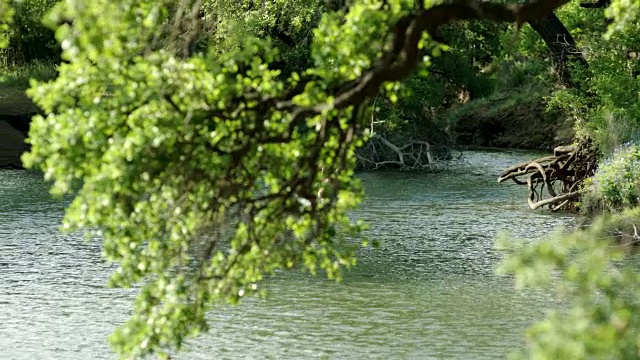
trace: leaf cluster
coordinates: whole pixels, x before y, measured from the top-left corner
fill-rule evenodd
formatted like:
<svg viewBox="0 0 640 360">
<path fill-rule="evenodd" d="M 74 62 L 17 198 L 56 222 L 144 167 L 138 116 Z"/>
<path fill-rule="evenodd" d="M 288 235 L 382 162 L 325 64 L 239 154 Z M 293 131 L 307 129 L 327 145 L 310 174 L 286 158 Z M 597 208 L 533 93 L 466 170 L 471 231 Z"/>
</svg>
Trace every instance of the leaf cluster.
<svg viewBox="0 0 640 360">
<path fill-rule="evenodd" d="M 612 230 L 630 225 L 637 225 L 639 212 L 637 208 L 620 214 L 599 218 L 588 228 L 571 232 L 558 231 L 548 238 L 525 246 L 515 244 L 504 236 L 499 243 L 499 247 L 510 254 L 500 267 L 500 272 L 515 275 L 519 287 L 541 287 L 554 290 L 556 295 L 565 300 L 567 305 L 565 310 L 551 312 L 546 319 L 530 328 L 528 332 L 529 345 L 526 352 L 519 354 L 518 358 L 545 359 L 551 358 L 558 359 L 636 359 L 640 350 L 638 343 L 640 324 L 640 303 L 637 295 L 640 290 L 640 274 L 632 259 L 625 259 L 625 247 L 612 245 L 614 239 Z M 637 241 L 637 235 L 628 234 L 632 244 Z"/>
<path fill-rule="evenodd" d="M 369 98 L 385 87 L 392 101 L 399 82 L 412 74 L 427 54 L 436 55 L 441 49 L 432 39 L 439 36 L 440 27 L 456 20 L 486 19 L 498 22 L 521 22 L 551 11 L 562 3 L 546 0 L 513 6 L 466 0 L 427 7 L 410 1 L 354 1 L 346 11 L 326 12 L 319 20 L 310 45 L 311 68 L 285 73 L 276 65 L 284 55 L 272 39 L 251 34 L 273 24 L 268 18 L 240 37 L 237 47 L 217 43 L 194 45 L 203 35 L 207 13 L 200 0 L 150 0 L 94 1 L 63 0 L 54 7 L 47 18 L 63 50 L 58 78 L 48 82 L 34 82 L 28 93 L 45 113 L 33 119 L 28 139 L 33 148 L 22 158 L 27 167 L 41 169 L 56 195 L 75 192 L 75 198 L 67 210 L 62 227 L 68 231 L 83 231 L 103 238 L 104 255 L 118 265 L 110 281 L 113 286 L 140 287 L 130 320 L 112 335 L 112 345 L 124 357 L 164 354 L 181 346 L 188 337 L 207 329 L 206 312 L 217 303 L 235 303 L 242 297 L 259 291 L 259 281 L 281 269 L 302 268 L 339 279 L 342 267 L 353 266 L 355 246 L 347 237 L 357 236 L 364 225 L 350 220 L 346 213 L 360 202 L 363 190 L 353 174 L 356 147 L 362 142 L 361 116 Z M 278 11 L 286 11 L 288 2 L 273 2 Z"/>
</svg>

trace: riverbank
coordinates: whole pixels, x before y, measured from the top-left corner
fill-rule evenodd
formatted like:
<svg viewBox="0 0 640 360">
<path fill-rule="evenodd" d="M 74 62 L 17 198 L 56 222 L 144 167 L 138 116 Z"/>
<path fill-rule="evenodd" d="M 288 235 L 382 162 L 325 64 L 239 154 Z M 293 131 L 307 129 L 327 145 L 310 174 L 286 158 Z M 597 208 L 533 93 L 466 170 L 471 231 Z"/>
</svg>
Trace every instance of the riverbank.
<svg viewBox="0 0 640 360">
<path fill-rule="evenodd" d="M 453 133 L 456 140 L 455 148 L 541 150 L 551 150 L 557 146 L 571 144 L 573 137 L 573 124 L 559 113 L 549 112 L 541 94 L 537 91 L 528 89 L 503 95 L 499 94 L 470 102 L 450 111 L 449 115 Z M 0 137 L 0 168 L 20 167 L 20 155 L 30 147 L 23 140 L 28 134 L 30 118 L 39 112 L 38 107 L 26 96 L 24 84 L 11 86 L 0 85 L 0 118 L 3 130 Z M 427 154 L 419 148 L 420 155 Z"/>
<path fill-rule="evenodd" d="M 29 147 L 25 142 L 25 138 L 23 134 L 4 121 L 0 121 L 0 168 L 22 168 L 22 164 L 20 158 L 24 152 L 28 151 Z"/>
<path fill-rule="evenodd" d="M 549 110 L 545 99 L 548 95 L 547 90 L 534 86 L 524 86 L 504 94 L 498 93 L 488 97 L 469 102 L 449 112 L 450 121 L 453 125 L 453 130 L 457 135 L 457 144 L 464 147 L 485 148 L 535 150 L 551 151 L 556 147 L 572 143 L 574 136 L 574 124 L 572 119 L 556 110 Z"/>
<path fill-rule="evenodd" d="M 0 168 L 22 168 L 22 164 L 20 158 L 23 153 L 29 150 L 29 145 L 24 141 L 28 133 L 30 119 L 34 114 L 38 113 L 38 107 L 26 96 L 24 87 L 4 86 L 0 88 Z"/>
</svg>

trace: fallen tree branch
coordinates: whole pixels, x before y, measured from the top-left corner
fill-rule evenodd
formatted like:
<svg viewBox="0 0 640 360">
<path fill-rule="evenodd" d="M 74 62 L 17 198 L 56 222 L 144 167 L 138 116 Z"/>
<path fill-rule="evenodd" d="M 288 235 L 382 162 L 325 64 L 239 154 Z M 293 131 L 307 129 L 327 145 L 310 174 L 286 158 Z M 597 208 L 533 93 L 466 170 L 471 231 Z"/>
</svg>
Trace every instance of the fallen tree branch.
<svg viewBox="0 0 640 360">
<path fill-rule="evenodd" d="M 444 164 L 444 161 L 437 156 L 433 154 L 431 145 L 428 141 L 410 140 L 402 146 L 398 146 L 379 134 L 375 134 L 368 142 L 365 146 L 356 151 L 356 155 L 359 161 L 358 168 L 364 170 L 372 170 L 393 168 L 403 170 L 436 170 L 439 164 Z M 451 152 L 447 149 L 439 148 L 438 150 L 447 154 Z"/>
</svg>

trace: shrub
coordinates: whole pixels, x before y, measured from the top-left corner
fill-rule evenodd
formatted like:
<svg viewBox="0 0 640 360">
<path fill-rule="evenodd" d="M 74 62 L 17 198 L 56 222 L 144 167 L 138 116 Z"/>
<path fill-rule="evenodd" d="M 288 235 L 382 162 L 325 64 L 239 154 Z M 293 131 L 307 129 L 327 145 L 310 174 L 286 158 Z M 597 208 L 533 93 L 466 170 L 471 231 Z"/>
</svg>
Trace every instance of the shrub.
<svg viewBox="0 0 640 360">
<path fill-rule="evenodd" d="M 584 200 L 586 208 L 591 210 L 599 208 L 608 211 L 616 211 L 640 205 L 640 145 L 627 143 L 626 145 L 615 151 L 613 156 L 602 163 L 595 176 L 587 182 L 586 188 L 586 192 Z"/>
<path fill-rule="evenodd" d="M 7 48 L 0 51 L 0 59 L 3 66 L 12 66 L 27 63 L 36 60 L 48 62 L 58 62 L 60 58 L 60 49 L 55 37 L 54 32 L 43 24 L 42 21 L 44 14 L 56 4 L 59 0 L 26 0 L 16 3 L 13 22 L 7 34 L 8 38 L 8 44 Z"/>
</svg>

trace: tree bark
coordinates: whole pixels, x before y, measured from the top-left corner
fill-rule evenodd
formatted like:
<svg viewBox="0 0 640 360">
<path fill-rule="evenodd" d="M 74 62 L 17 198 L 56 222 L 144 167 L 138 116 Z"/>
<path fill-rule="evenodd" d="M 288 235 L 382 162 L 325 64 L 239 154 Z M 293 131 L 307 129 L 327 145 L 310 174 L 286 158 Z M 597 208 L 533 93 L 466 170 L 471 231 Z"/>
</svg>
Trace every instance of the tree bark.
<svg viewBox="0 0 640 360">
<path fill-rule="evenodd" d="M 577 47 L 575 40 L 558 17 L 553 12 L 546 16 L 530 21 L 529 23 L 533 29 L 537 32 L 544 41 L 549 49 L 553 58 L 556 68 L 556 73 L 563 84 L 568 87 L 575 87 L 576 85 L 573 81 L 570 72 L 570 65 L 576 65 L 584 67 L 588 67 L 588 63 L 581 52 Z"/>
</svg>

